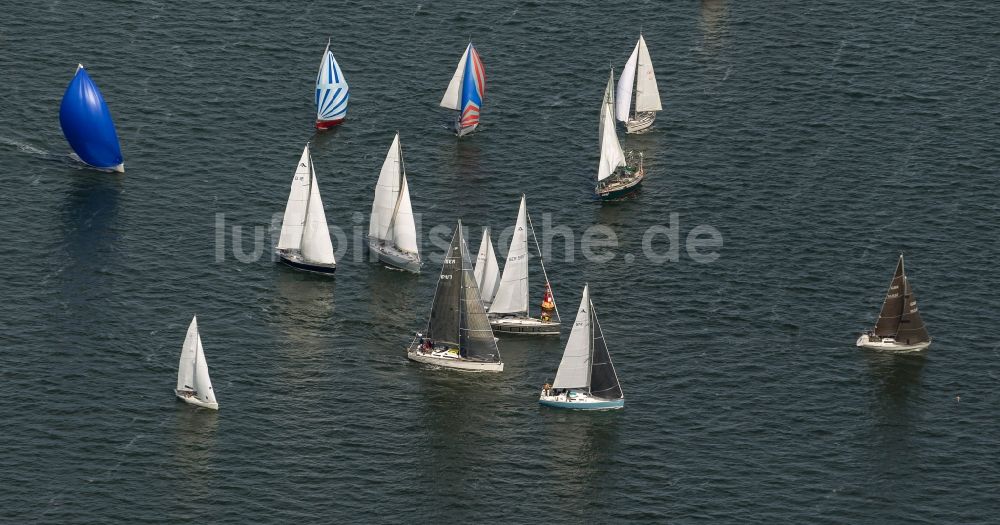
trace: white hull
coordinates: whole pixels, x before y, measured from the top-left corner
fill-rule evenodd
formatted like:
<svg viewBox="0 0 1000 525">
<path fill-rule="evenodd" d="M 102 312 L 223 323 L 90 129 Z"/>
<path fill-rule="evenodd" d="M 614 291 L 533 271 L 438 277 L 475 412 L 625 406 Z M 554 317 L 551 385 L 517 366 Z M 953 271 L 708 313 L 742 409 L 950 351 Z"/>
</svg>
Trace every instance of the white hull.
<svg viewBox="0 0 1000 525">
<path fill-rule="evenodd" d="M 652 126 L 656 116 L 656 112 L 645 112 L 641 113 L 637 113 L 633 118 L 628 120 L 625 124 L 627 134 L 635 134 L 642 133 Z"/>
<path fill-rule="evenodd" d="M 898 342 L 891 338 L 881 338 L 873 337 L 868 334 L 863 334 L 856 340 L 856 346 L 867 349 L 902 353 L 913 352 L 918 352 L 929 347 L 932 341 L 909 344 Z"/>
<path fill-rule="evenodd" d="M 457 352 L 452 352 L 436 350 L 430 353 L 425 353 L 416 349 L 414 345 L 407 349 L 407 358 L 414 361 L 426 364 L 466 371 L 479 372 L 503 372 L 503 362 L 481 362 L 468 360 L 458 356 Z"/>
<path fill-rule="evenodd" d="M 413 254 L 396 249 L 394 245 L 390 245 L 384 242 L 375 239 L 369 238 L 369 245 L 370 253 L 377 258 L 380 262 L 393 267 L 416 273 L 420 273 L 421 263 L 420 258 Z"/>
<path fill-rule="evenodd" d="M 125 163 L 121 163 L 115 166 L 109 167 L 104 167 L 94 166 L 85 162 L 75 153 L 69 153 L 70 158 L 87 166 L 98 170 L 105 171 L 121 173 L 125 173 L 124 164 Z"/>
<path fill-rule="evenodd" d="M 490 323 L 494 332 L 504 334 L 537 335 L 559 335 L 561 324 L 555 321 L 546 322 L 539 319 L 527 317 L 506 317 L 502 318 L 491 318 Z"/>
<path fill-rule="evenodd" d="M 192 395 L 190 396 L 175 390 L 175 394 L 177 398 L 189 404 L 202 407 L 214 410 L 218 410 L 218 403 L 214 403 L 204 402 L 197 398 Z"/>
<path fill-rule="evenodd" d="M 609 410 L 622 409 L 624 405 L 624 399 L 603 399 L 594 397 L 587 393 L 572 390 L 555 395 L 549 395 L 543 388 L 539 400 L 540 404 L 556 408 L 563 408 L 581 410 Z"/>
</svg>

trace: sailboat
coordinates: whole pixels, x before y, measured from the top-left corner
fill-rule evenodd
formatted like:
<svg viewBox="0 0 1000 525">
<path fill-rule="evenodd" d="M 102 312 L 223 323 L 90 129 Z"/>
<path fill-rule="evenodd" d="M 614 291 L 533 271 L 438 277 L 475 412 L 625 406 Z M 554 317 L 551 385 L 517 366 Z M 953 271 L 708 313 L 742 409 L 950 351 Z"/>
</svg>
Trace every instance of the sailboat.
<svg viewBox="0 0 1000 525">
<path fill-rule="evenodd" d="M 657 112 L 662 110 L 657 84 L 650 57 L 644 38 L 641 34 L 638 41 L 623 69 L 617 86 L 616 97 L 616 118 L 625 124 L 627 133 L 638 133 L 643 132 L 652 126 Z M 635 113 L 630 113 L 632 107 L 633 89 L 635 93 Z"/>
<path fill-rule="evenodd" d="M 95 168 L 124 173 L 123 157 L 115 127 L 108 107 L 99 89 L 89 76 L 83 66 L 79 64 L 74 77 L 68 86 L 62 98 L 59 117 L 62 130 L 67 141 L 75 153 L 75 158 Z"/>
<path fill-rule="evenodd" d="M 546 290 L 543 298 L 540 317 L 535 319 L 529 315 L 528 256 L 528 234 L 529 227 L 537 249 L 538 244 L 526 210 L 526 197 L 522 194 L 514 232 L 508 252 L 501 279 L 489 307 L 490 321 L 494 331 L 505 334 L 540 335 L 559 335 L 561 323 L 556 307 L 540 250 L 538 250 L 538 257 L 545 280 Z"/>
<path fill-rule="evenodd" d="M 198 328 L 196 315 L 189 326 L 180 356 L 175 394 L 179 399 L 187 403 L 211 409 L 218 410 L 218 405 L 209 375 L 208 368 Z"/>
<path fill-rule="evenodd" d="M 341 124 L 346 118 L 349 95 L 349 88 L 344 75 L 330 49 L 330 41 L 328 41 L 316 79 L 315 100 L 317 109 L 316 130 L 324 130 Z"/>
<path fill-rule="evenodd" d="M 860 335 L 856 342 L 856 346 L 870 349 L 903 352 L 914 352 L 926 349 L 932 342 L 919 312 L 914 294 L 905 272 L 903 255 L 900 254 L 897 265 L 874 328 Z"/>
<path fill-rule="evenodd" d="M 459 62 L 452 79 L 439 105 L 454 110 L 459 111 L 453 129 L 457 136 L 462 137 L 476 130 L 479 124 L 481 111 L 486 89 L 486 78 L 484 66 L 474 45 L 470 41 L 465 52 Z"/>
<path fill-rule="evenodd" d="M 624 405 L 624 396 L 599 322 L 589 295 L 589 285 L 584 288 L 581 301 L 576 318 L 553 384 L 544 384 L 538 403 L 549 407 L 589 410 L 621 409 Z"/>
<path fill-rule="evenodd" d="M 467 371 L 503 372 L 503 367 L 496 341 L 480 297 L 467 247 L 462 232 L 462 226 L 460 220 L 444 259 L 440 277 L 438 281 L 427 327 L 424 333 L 417 333 L 407 350 L 407 357 L 411 360 L 427 364 Z"/>
<path fill-rule="evenodd" d="M 420 272 L 421 261 L 418 248 L 416 231 L 399 137 L 397 132 L 385 158 L 376 186 L 370 219 L 368 238 L 370 252 L 380 261 L 391 266 L 414 272 Z"/>
<path fill-rule="evenodd" d="M 599 198 L 607 200 L 625 196 L 638 188 L 644 177 L 643 159 L 640 153 L 637 164 L 632 154 L 627 159 L 618 139 L 615 128 L 614 113 L 614 73 L 612 69 L 605 91 L 600 116 L 600 133 L 599 137 L 600 157 L 595 191 Z"/>
<path fill-rule="evenodd" d="M 298 269 L 325 274 L 333 274 L 336 268 L 336 263 L 324 209 L 312 160 L 309 144 L 306 144 L 294 175 L 283 219 L 277 250 L 277 254 L 281 262 Z"/>
<path fill-rule="evenodd" d="M 500 273 L 489 230 L 489 228 L 484 228 L 483 235 L 477 256 L 474 272 L 475 279 L 480 291 L 481 296 L 484 307 L 488 310 L 493 300 L 500 282 Z"/>
</svg>

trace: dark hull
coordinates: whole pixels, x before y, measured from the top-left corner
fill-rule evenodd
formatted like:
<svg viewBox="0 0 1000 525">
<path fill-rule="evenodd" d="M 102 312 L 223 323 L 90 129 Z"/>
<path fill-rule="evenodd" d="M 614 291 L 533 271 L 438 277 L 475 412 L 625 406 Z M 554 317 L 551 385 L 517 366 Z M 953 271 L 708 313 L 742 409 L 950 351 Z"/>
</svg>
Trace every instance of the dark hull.
<svg viewBox="0 0 1000 525">
<path fill-rule="evenodd" d="M 279 253 L 279 260 L 283 263 L 300 270 L 330 275 L 334 274 L 337 265 L 318 265 L 292 259 L 284 255 Z"/>
<path fill-rule="evenodd" d="M 635 192 L 640 189 L 645 174 L 644 169 L 640 168 L 637 176 L 623 183 L 615 183 L 595 188 L 595 192 L 599 199 L 604 200 L 616 200 L 627 196 Z"/>
</svg>

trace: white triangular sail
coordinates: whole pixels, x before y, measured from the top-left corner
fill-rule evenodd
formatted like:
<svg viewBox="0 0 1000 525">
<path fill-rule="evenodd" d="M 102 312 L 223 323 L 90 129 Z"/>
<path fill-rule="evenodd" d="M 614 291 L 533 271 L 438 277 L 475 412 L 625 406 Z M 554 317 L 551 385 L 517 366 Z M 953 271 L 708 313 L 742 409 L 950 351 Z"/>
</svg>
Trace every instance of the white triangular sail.
<svg viewBox="0 0 1000 525">
<path fill-rule="evenodd" d="M 200 337 L 199 334 L 196 339 L 197 341 L 196 356 L 194 370 L 194 388 L 196 392 L 196 396 L 201 402 L 216 404 L 217 402 L 212 384 L 209 376 L 208 367 Z"/>
<path fill-rule="evenodd" d="M 492 314 L 515 313 L 527 314 L 529 298 L 528 291 L 528 259 L 527 226 L 526 198 L 522 195 L 514 233 L 511 242 L 500 283 L 489 311 Z"/>
<path fill-rule="evenodd" d="M 301 254 L 307 262 L 330 265 L 335 263 L 335 258 L 323 205 L 320 195 L 316 175 L 313 169 L 311 176 L 312 180 L 301 244 Z"/>
<path fill-rule="evenodd" d="M 615 113 L 618 120 L 624 122 L 628 121 L 631 108 L 632 96 L 635 80 L 636 66 L 639 50 L 638 42 L 631 55 L 623 68 L 617 84 L 615 96 L 615 102 L 616 106 Z"/>
<path fill-rule="evenodd" d="M 662 108 L 655 76 L 649 53 L 644 39 L 641 35 L 637 44 L 638 56 L 636 71 L 636 111 L 641 112 L 660 111 Z"/>
<path fill-rule="evenodd" d="M 411 253 L 415 255 L 419 255 L 416 228 L 411 205 L 407 179 L 404 171 L 401 178 L 402 182 L 402 188 L 392 222 L 392 235 L 397 248 L 403 251 Z"/>
<path fill-rule="evenodd" d="M 461 89 L 464 78 L 464 74 L 466 63 L 472 43 L 470 42 L 462 57 L 459 62 L 454 74 L 442 99 L 441 98 L 440 106 L 450 109 L 457 110 L 461 110 Z"/>
<path fill-rule="evenodd" d="M 500 280 L 500 275 L 499 268 L 488 228 L 484 228 L 483 235 L 476 261 L 474 272 L 476 282 L 480 290 L 481 297 L 484 304 L 488 309 L 496 293 Z"/>
<path fill-rule="evenodd" d="M 589 292 L 589 286 L 585 286 L 576 318 L 554 381 L 552 387 L 557 389 L 574 388 L 582 389 L 590 387 L 591 347 L 593 341 L 592 337 Z"/>
<path fill-rule="evenodd" d="M 626 164 L 624 153 L 616 133 L 613 109 L 613 70 L 605 92 L 601 118 L 602 132 L 600 143 L 601 151 L 597 180 L 601 181 L 609 177 L 618 167 Z"/>
<path fill-rule="evenodd" d="M 176 390 L 181 391 L 195 389 L 195 365 L 198 348 L 200 344 L 200 338 L 198 330 L 197 319 L 195 315 L 190 324 L 183 345 L 178 367 L 178 372 Z"/>
<path fill-rule="evenodd" d="M 284 214 L 280 236 L 277 248 L 295 250 L 300 248 L 307 207 L 312 170 L 312 161 L 308 143 L 304 149 L 293 178 L 289 195 Z"/>
<path fill-rule="evenodd" d="M 369 236 L 377 239 L 391 241 L 391 233 L 392 218 L 399 199 L 402 169 L 401 164 L 401 155 L 398 132 L 394 138 L 382 166 L 375 190 L 375 194 L 370 219 Z"/>
</svg>

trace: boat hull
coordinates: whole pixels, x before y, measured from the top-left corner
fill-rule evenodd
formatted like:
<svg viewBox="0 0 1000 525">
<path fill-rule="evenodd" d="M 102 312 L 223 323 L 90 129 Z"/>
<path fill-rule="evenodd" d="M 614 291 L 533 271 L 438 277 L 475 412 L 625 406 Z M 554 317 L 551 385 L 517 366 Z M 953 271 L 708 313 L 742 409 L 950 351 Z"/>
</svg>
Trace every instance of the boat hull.
<svg viewBox="0 0 1000 525">
<path fill-rule="evenodd" d="M 434 352 L 430 354 L 418 350 L 418 346 L 415 342 L 407 350 L 407 358 L 413 361 L 436 366 L 471 372 L 503 372 L 503 362 L 481 362 L 468 360 L 460 357 L 443 355 L 446 352 Z"/>
<path fill-rule="evenodd" d="M 929 347 L 932 341 L 923 342 L 912 344 L 908 344 L 897 342 L 893 339 L 889 338 L 883 338 L 877 339 L 873 338 L 868 334 L 861 334 L 855 343 L 857 347 L 873 350 L 901 353 L 919 352 Z"/>
<path fill-rule="evenodd" d="M 476 131 L 478 127 L 478 123 L 471 126 L 462 127 L 457 121 L 453 128 L 453 130 L 458 137 L 463 137 Z"/>
<path fill-rule="evenodd" d="M 70 153 L 70 158 L 85 165 L 85 166 L 102 171 L 107 171 L 111 172 L 124 173 L 125 171 L 123 162 L 113 166 L 98 166 L 92 165 L 84 161 L 80 156 L 75 153 Z"/>
<path fill-rule="evenodd" d="M 341 125 L 346 119 L 346 117 L 336 118 L 338 119 L 324 120 L 317 120 L 315 124 L 315 128 L 320 131 L 329 129 Z"/>
<path fill-rule="evenodd" d="M 652 126 L 656 116 L 656 112 L 643 112 L 635 115 L 635 118 L 628 120 L 625 124 L 627 134 L 638 134 L 645 133 Z"/>
<path fill-rule="evenodd" d="M 638 190 L 645 176 L 645 170 L 641 165 L 634 175 L 609 184 L 599 185 L 595 188 L 595 192 L 599 199 L 604 200 L 615 200 L 626 196 Z"/>
<path fill-rule="evenodd" d="M 278 251 L 277 254 L 279 258 L 280 262 L 297 269 L 310 272 L 330 275 L 334 274 L 336 267 L 336 263 L 327 265 L 308 262 L 303 259 L 301 255 L 297 252 Z"/>
<path fill-rule="evenodd" d="M 420 258 L 408 253 L 396 250 L 391 247 L 377 241 L 369 239 L 369 249 L 372 256 L 376 257 L 378 261 L 388 266 L 416 273 L 420 273 L 421 263 Z"/>
<path fill-rule="evenodd" d="M 610 400 L 593 397 L 585 393 L 574 392 L 569 397 L 567 394 L 553 395 L 546 395 L 544 390 L 539 397 L 539 405 L 555 408 L 577 410 L 611 410 L 622 409 L 624 405 L 624 398 Z"/>
<path fill-rule="evenodd" d="M 491 318 L 490 323 L 494 333 L 508 335 L 519 335 L 556 336 L 560 335 L 560 330 L 561 324 L 558 322 L 546 322 L 539 319 L 527 317 L 506 317 L 502 318 Z"/>
<path fill-rule="evenodd" d="M 180 400 L 192 405 L 214 410 L 218 410 L 218 403 L 211 403 L 202 401 L 196 397 L 192 396 L 188 396 L 175 389 L 175 396 Z"/>
</svg>

